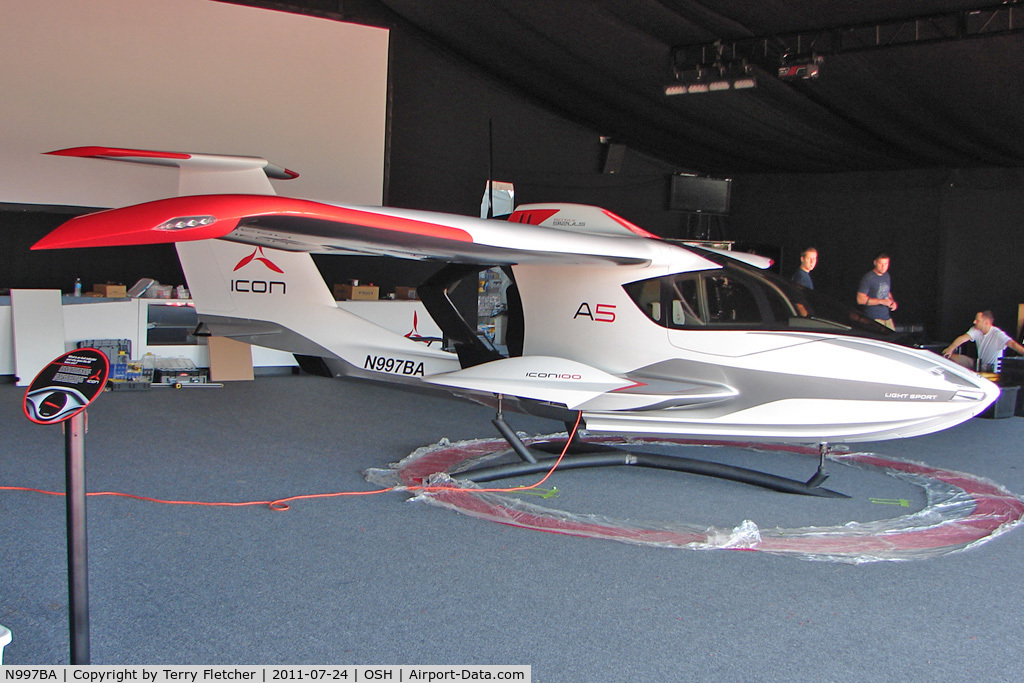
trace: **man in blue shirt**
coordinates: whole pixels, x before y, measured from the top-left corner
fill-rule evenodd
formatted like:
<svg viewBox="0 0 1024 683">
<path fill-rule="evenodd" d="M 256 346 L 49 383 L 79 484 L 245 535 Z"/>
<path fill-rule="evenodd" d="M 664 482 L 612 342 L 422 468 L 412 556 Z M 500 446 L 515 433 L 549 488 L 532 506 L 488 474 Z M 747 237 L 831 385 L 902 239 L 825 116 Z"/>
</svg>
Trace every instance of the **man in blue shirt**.
<svg viewBox="0 0 1024 683">
<path fill-rule="evenodd" d="M 890 329 L 894 329 L 891 312 L 897 310 L 897 304 L 892 294 L 890 276 L 888 272 L 890 261 L 889 255 L 884 252 L 877 254 L 874 260 L 874 268 L 862 277 L 857 293 L 857 303 L 862 306 L 865 314 Z"/>
<path fill-rule="evenodd" d="M 801 252 L 800 259 L 800 267 L 796 270 L 791 279 L 795 283 L 813 290 L 814 286 L 809 272 L 815 269 L 818 253 L 815 247 L 808 247 Z"/>
</svg>

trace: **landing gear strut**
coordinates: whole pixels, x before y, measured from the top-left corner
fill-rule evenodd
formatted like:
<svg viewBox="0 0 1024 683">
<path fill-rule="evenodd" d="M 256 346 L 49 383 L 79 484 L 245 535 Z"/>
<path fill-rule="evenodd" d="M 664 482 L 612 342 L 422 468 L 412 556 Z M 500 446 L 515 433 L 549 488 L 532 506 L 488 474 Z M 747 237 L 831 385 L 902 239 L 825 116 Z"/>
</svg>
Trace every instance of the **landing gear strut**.
<svg viewBox="0 0 1024 683">
<path fill-rule="evenodd" d="M 565 452 L 557 469 L 564 470 L 608 466 L 636 466 L 670 470 L 715 477 L 753 485 L 781 492 L 821 497 L 846 498 L 850 496 L 819 486 L 828 476 L 825 470 L 825 459 L 830 447 L 824 443 L 819 444 L 819 462 L 817 470 L 809 480 L 804 482 L 745 468 L 690 458 L 621 450 L 615 447 L 584 442 L 578 436 L 575 423 L 565 422 L 570 440 L 567 447 L 565 441 L 539 442 L 528 448 L 504 419 L 499 396 L 498 411 L 492 422 L 521 460 L 512 463 L 482 467 L 457 473 L 457 477 L 480 483 L 511 477 L 545 473 L 551 469 L 557 459 L 551 455 Z"/>
<path fill-rule="evenodd" d="M 817 470 L 813 476 L 806 482 L 806 486 L 813 488 L 820 486 L 829 476 L 825 469 L 826 456 L 830 451 L 828 444 L 822 441 L 819 445 L 819 462 Z"/>
</svg>

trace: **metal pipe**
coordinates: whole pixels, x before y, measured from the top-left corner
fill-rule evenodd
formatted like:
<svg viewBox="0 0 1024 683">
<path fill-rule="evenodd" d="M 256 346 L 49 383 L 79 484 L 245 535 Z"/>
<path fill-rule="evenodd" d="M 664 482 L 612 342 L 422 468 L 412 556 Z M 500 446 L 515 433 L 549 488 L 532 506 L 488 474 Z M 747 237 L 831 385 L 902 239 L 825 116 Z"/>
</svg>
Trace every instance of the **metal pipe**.
<svg viewBox="0 0 1024 683">
<path fill-rule="evenodd" d="M 505 421 L 500 411 L 492 421 L 494 425 L 514 450 L 522 459 L 528 463 L 534 464 L 538 462 L 537 459 L 529 450 L 510 426 Z"/>
<path fill-rule="evenodd" d="M 670 470 L 720 478 L 757 486 L 781 492 L 820 497 L 849 498 L 845 494 L 772 474 L 724 464 L 682 457 L 630 452 L 613 452 L 566 456 L 559 465 L 559 470 L 565 470 L 609 466 L 636 466 Z M 491 466 L 459 473 L 457 477 L 480 483 L 515 476 L 524 476 L 546 472 L 555 463 L 553 459 L 547 458 L 542 460 Z"/>
<path fill-rule="evenodd" d="M 84 451 L 86 424 L 86 412 L 82 411 L 64 423 L 66 474 L 67 548 L 69 596 L 69 621 L 71 656 L 71 665 L 86 665 L 90 663 L 87 538 L 86 519 L 86 493 Z"/>
</svg>

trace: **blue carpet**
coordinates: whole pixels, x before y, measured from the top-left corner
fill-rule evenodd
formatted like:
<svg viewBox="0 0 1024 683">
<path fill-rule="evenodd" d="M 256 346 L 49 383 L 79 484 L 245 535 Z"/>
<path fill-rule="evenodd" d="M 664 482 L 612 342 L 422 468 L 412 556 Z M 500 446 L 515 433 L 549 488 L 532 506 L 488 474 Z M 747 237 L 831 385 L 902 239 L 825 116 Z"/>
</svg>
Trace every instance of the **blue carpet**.
<svg viewBox="0 0 1024 683">
<path fill-rule="evenodd" d="M 1024 563 L 1024 532 L 1018 529 L 977 548 L 932 560 L 854 565 L 814 562 L 750 552 L 668 550 L 509 528 L 408 501 L 408 495 L 393 492 L 377 496 L 296 501 L 286 513 L 255 507 L 170 506 L 121 498 L 88 499 L 92 662 L 105 664 L 531 664 L 534 681 L 762 681 L 1017 680 L 1024 669 L 1021 574 Z M 229 384 L 223 388 L 104 393 L 90 409 L 85 456 L 89 491 L 122 491 L 156 498 L 210 501 L 261 501 L 301 494 L 370 489 L 362 470 L 385 465 L 437 440 L 494 436 L 490 410 L 451 399 L 365 383 L 285 375 Z M 853 501 L 810 500 L 677 473 L 616 469 L 558 473 L 559 505 L 575 511 L 654 519 L 668 516 L 726 526 L 751 518 L 760 525 L 832 524 L 861 515 L 881 515 L 864 498 L 914 496 L 915 492 L 832 467 L 831 487 L 858 493 Z M 0 495 L 0 620 L 15 637 L 5 652 L 5 664 L 67 664 L 68 658 L 64 500 L 40 494 L 2 491 Z M 1018 493 L 1024 492 L 1024 419 L 975 420 L 937 435 L 872 444 L 862 449 L 985 476 Z M 64 460 L 61 427 L 34 425 L 21 412 L 22 389 L 0 384 L 0 485 L 63 490 Z M 512 426 L 532 434 L 556 431 L 560 425 L 510 414 Z M 810 475 L 814 459 L 772 459 L 768 468 Z"/>
</svg>

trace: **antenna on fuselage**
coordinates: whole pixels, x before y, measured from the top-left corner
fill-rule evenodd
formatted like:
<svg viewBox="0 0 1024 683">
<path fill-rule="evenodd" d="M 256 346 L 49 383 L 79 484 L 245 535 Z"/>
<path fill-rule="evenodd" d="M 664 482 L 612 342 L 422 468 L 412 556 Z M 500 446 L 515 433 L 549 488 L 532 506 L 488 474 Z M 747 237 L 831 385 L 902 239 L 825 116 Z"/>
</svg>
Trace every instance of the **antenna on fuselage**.
<svg viewBox="0 0 1024 683">
<path fill-rule="evenodd" d="M 488 186 L 489 198 L 486 218 L 491 219 L 494 217 L 494 205 L 493 186 L 494 182 L 493 159 L 493 119 L 489 118 L 488 123 L 488 142 L 489 146 L 488 171 Z"/>
</svg>

